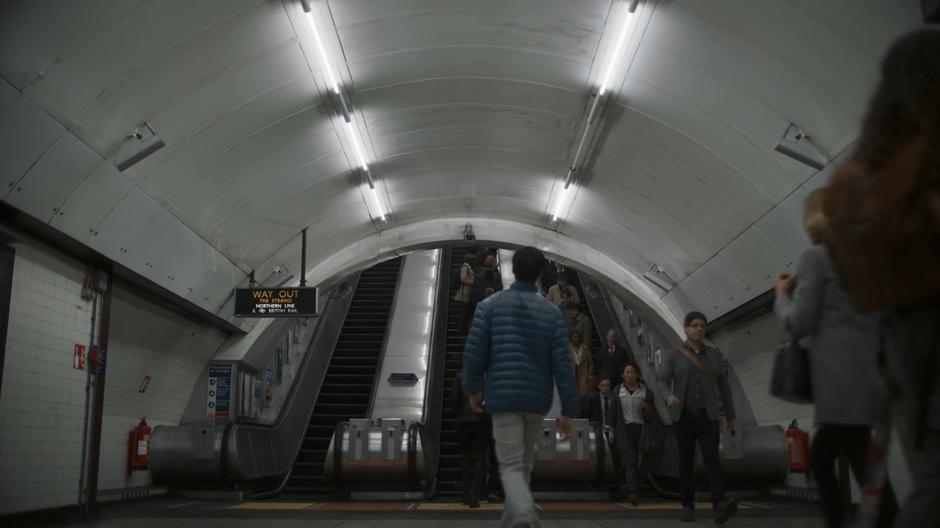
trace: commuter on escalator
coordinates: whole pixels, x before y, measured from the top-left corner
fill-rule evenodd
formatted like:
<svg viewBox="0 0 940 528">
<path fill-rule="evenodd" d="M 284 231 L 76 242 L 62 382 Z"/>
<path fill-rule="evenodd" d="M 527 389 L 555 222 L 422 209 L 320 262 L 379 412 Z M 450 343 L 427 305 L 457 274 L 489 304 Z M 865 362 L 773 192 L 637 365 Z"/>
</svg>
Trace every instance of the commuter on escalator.
<svg viewBox="0 0 940 528">
<path fill-rule="evenodd" d="M 617 343 L 617 336 L 614 329 L 611 329 L 607 332 L 605 345 L 597 353 L 595 364 L 596 373 L 599 378 L 606 376 L 613 380 L 617 380 L 621 379 L 623 365 L 627 363 L 629 359 L 629 355 L 626 349 Z"/>
<path fill-rule="evenodd" d="M 834 172 L 825 197 L 825 211 L 832 228 L 829 241 L 835 263 L 857 308 L 887 312 L 882 322 L 886 383 L 896 404 L 894 412 L 883 412 L 882 436 L 888 420 L 894 420 L 911 473 L 913 488 L 902 506 L 895 527 L 903 528 L 940 525 L 940 30 L 921 29 L 898 39 L 885 55 L 880 68 L 881 77 L 865 117 L 862 130 L 850 159 Z"/>
<path fill-rule="evenodd" d="M 562 416 L 558 424 L 564 439 L 571 433 L 572 420 L 579 412 L 578 397 L 563 318 L 556 307 L 539 295 L 535 283 L 543 269 L 544 257 L 538 249 L 527 246 L 513 255 L 513 270 L 516 280 L 509 289 L 497 293 L 480 303 L 476 311 L 464 354 L 464 389 L 469 396 L 471 408 L 478 409 L 484 399 L 483 382 L 485 377 L 485 401 L 492 418 L 495 445 L 505 497 L 501 527 L 538 526 L 538 518 L 529 484 L 535 461 L 535 448 L 543 427 L 544 416 L 550 410 L 556 384 L 562 406 Z"/>
<path fill-rule="evenodd" d="M 479 500 L 485 496 L 484 491 L 485 481 L 488 474 L 488 466 L 491 431 L 490 421 L 485 412 L 476 412 L 470 407 L 469 402 L 463 391 L 463 369 L 457 373 L 452 391 L 452 395 L 457 419 L 457 428 L 461 454 L 461 466 L 463 503 L 473 508 L 479 507 Z"/>
<path fill-rule="evenodd" d="M 724 523 L 737 512 L 737 501 L 726 499 L 719 457 L 719 403 L 716 397 L 716 385 L 726 412 L 728 430 L 735 431 L 735 410 L 728 378 L 722 372 L 725 360 L 720 350 L 706 346 L 704 342 L 707 319 L 703 313 L 693 311 L 686 315 L 683 323 L 687 341 L 677 350 L 673 350 L 665 355 L 657 377 L 659 392 L 667 406 L 679 412 L 679 418 L 673 420 L 673 430 L 678 448 L 680 491 L 683 508 L 682 521 L 690 522 L 695 520 L 694 479 L 695 445 L 699 444 L 710 489 L 716 523 Z"/>
<path fill-rule="evenodd" d="M 591 393 L 594 389 L 594 384 L 591 379 L 593 375 L 593 363 L 589 346 L 583 342 L 581 334 L 577 331 L 572 331 L 569 335 L 569 342 L 572 365 L 575 371 L 579 395 L 583 396 Z"/>
<path fill-rule="evenodd" d="M 500 291 L 503 289 L 503 285 L 496 255 L 490 253 L 484 261 L 483 267 L 484 271 L 488 271 L 491 273 L 484 273 L 484 283 L 485 288 L 491 288 L 495 291 Z"/>
<path fill-rule="evenodd" d="M 472 265 L 476 256 L 468 252 L 464 257 L 464 261 L 458 271 L 458 287 L 454 297 L 454 301 L 460 304 L 461 309 L 460 314 L 460 332 L 464 335 L 467 333 L 472 316 L 474 307 L 471 303 L 471 289 L 474 284 L 475 276 Z"/>
<path fill-rule="evenodd" d="M 611 379 L 604 375 L 597 383 L 598 391 L 585 397 L 584 409 L 582 417 L 588 419 L 597 425 L 597 443 L 598 463 L 602 468 L 605 463 L 607 447 L 604 445 L 609 443 L 612 456 L 612 460 L 615 470 L 615 477 L 609 488 L 613 498 L 617 495 L 617 486 L 623 477 L 623 472 L 620 455 L 614 442 L 614 433 L 613 426 L 615 422 L 609 421 L 611 404 L 613 399 L 611 392 Z M 596 482 L 595 487 L 600 486 L 602 482 Z"/>
<path fill-rule="evenodd" d="M 852 305 L 848 294 L 836 273 L 829 250 L 825 244 L 830 228 L 822 209 L 824 188 L 813 191 L 804 202 L 803 225 L 814 245 L 801 253 L 795 275 L 781 274 L 775 282 L 775 312 L 784 322 L 786 331 L 794 338 L 808 341 L 809 370 L 815 406 L 815 432 L 810 450 L 810 464 L 817 482 L 827 526 L 841 528 L 845 521 L 843 501 L 844 490 L 840 490 L 835 469 L 835 461 L 841 454 L 847 458 L 858 483 L 864 487 L 866 480 L 866 455 L 870 438 L 875 406 L 884 397 L 876 392 L 874 383 L 878 375 L 876 364 L 880 338 L 878 314 L 860 314 Z"/>
<path fill-rule="evenodd" d="M 558 272 L 556 276 L 557 283 L 549 287 L 546 297 L 556 306 L 560 306 L 564 303 L 579 303 L 580 301 L 577 291 L 574 287 L 567 282 L 567 276 L 565 272 Z"/>
<path fill-rule="evenodd" d="M 653 394 L 639 379 L 639 367 L 633 363 L 626 363 L 622 370 L 622 383 L 613 390 L 609 410 L 608 422 L 613 430 L 614 446 L 624 470 L 624 477 L 628 494 L 628 500 L 634 505 L 638 505 L 639 481 L 638 473 L 640 449 L 640 439 L 646 421 L 651 417 L 653 410 Z"/>
<path fill-rule="evenodd" d="M 575 303 L 566 303 L 561 306 L 569 332 L 577 332 L 582 336 L 582 340 L 590 347 L 593 333 L 593 326 L 591 318 L 583 313 L 579 304 Z"/>
</svg>

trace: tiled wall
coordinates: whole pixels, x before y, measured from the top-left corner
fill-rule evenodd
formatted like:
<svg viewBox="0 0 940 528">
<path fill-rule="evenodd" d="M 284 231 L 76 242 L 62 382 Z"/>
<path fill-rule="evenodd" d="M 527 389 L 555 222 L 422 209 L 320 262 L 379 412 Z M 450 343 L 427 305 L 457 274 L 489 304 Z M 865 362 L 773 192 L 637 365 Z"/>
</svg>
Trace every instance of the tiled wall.
<svg viewBox="0 0 940 528">
<path fill-rule="evenodd" d="M 17 243 L 9 324 L 0 398 L 0 515 L 4 514 L 74 505 L 78 502 L 87 371 L 73 369 L 74 344 L 89 344 L 93 304 L 79 298 L 86 266 L 44 247 Z M 196 380 L 210 357 L 217 351 L 226 337 L 225 333 L 189 322 L 183 317 L 135 295 L 117 284 L 113 292 L 99 476 L 99 492 L 150 484 L 147 472 L 135 472 L 129 480 L 126 476 L 128 433 L 144 415 L 150 425 L 177 425 Z M 137 392 L 144 376 L 152 377 L 146 393 Z"/>
<path fill-rule="evenodd" d="M 786 428 L 793 419 L 797 419 L 801 428 L 813 433 L 813 406 L 792 404 L 773 397 L 769 394 L 770 379 L 774 355 L 781 335 L 781 324 L 771 312 L 730 328 L 723 329 L 715 339 L 715 344 L 720 347 L 737 372 L 759 425 L 778 424 Z M 906 496 L 910 489 L 910 475 L 896 440 L 889 453 L 889 472 L 896 491 L 900 497 Z M 804 474 L 789 474 L 786 485 L 798 487 L 816 487 Z M 853 499 L 858 500 L 860 495 L 857 487 L 853 485 Z"/>
<path fill-rule="evenodd" d="M 194 386 L 209 359 L 219 348 L 227 336 L 222 332 L 193 323 L 181 316 L 138 297 L 118 283 L 113 291 L 109 343 L 108 372 L 106 381 L 104 415 L 102 428 L 99 490 L 104 491 L 151 484 L 147 471 L 135 471 L 128 480 L 126 473 L 129 432 L 138 424 L 141 417 L 146 417 L 148 425 L 178 425 Z M 145 376 L 152 377 L 145 393 L 138 392 Z"/>
<path fill-rule="evenodd" d="M 73 369 L 73 350 L 76 343 L 88 344 L 91 328 L 92 304 L 79 298 L 85 270 L 78 262 L 26 244 L 16 244 L 12 296 L 0 399 L 0 514 L 77 504 L 85 402 L 86 371 Z"/>
<path fill-rule="evenodd" d="M 766 314 L 744 324 L 722 331 L 715 339 L 715 343 L 722 351 L 736 372 L 759 425 L 781 425 L 785 430 L 795 418 L 803 430 L 811 431 L 813 424 L 813 405 L 797 405 L 772 397 L 769 392 L 771 371 L 777 342 L 779 341 L 781 326 L 773 314 Z M 805 475 L 791 473 L 787 479 L 787 485 L 801 487 L 812 487 Z"/>
</svg>

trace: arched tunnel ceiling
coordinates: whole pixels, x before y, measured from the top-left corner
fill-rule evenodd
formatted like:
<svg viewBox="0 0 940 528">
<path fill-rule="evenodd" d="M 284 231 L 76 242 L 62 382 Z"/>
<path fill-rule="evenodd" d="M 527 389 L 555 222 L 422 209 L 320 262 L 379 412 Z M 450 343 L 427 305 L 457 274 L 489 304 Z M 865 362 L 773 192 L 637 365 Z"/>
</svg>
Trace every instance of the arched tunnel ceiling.
<svg viewBox="0 0 940 528">
<path fill-rule="evenodd" d="M 298 0 L 21 1 L 0 6 L 0 139 L 0 173 L 7 202 L 202 307 L 216 312 L 227 293 L 253 268 L 263 277 L 280 264 L 297 269 L 298 231 L 308 227 L 313 270 L 370 236 L 388 251 L 407 244 L 384 234 L 439 219 L 469 217 L 532 226 L 551 236 L 550 197 L 564 175 L 604 57 L 611 52 L 620 0 L 314 0 L 328 54 L 339 65 L 379 188 L 391 214 L 387 223 L 372 220 L 350 149 L 320 73 L 311 31 Z M 668 294 L 652 289 L 642 294 L 678 313 L 693 306 L 717 316 L 767 289 L 766 277 L 791 262 L 805 243 L 798 222 L 799 200 L 826 176 L 772 151 L 791 121 L 806 129 L 830 161 L 852 144 L 884 49 L 893 38 L 921 24 L 918 0 L 642 0 L 634 19 L 619 79 L 604 114 L 604 131 L 559 231 L 638 276 L 657 263 L 679 284 Z M 122 173 L 114 166 L 132 131 L 147 120 L 167 146 Z M 337 262 L 330 272 L 339 272 L 360 262 Z"/>
</svg>

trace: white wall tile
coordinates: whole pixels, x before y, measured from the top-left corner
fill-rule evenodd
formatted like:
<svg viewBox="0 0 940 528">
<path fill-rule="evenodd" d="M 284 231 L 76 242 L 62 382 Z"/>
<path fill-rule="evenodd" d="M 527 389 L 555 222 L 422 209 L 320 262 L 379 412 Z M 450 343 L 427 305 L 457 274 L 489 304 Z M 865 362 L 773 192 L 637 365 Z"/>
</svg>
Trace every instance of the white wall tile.
<svg viewBox="0 0 940 528">
<path fill-rule="evenodd" d="M 73 345 L 79 342 L 88 346 L 93 306 L 79 297 L 86 266 L 41 247 L 18 243 L 15 256 L 12 300 L 0 403 L 0 515 L 77 504 L 86 395 L 86 372 L 72 369 Z M 117 286 L 113 294 L 101 451 L 99 491 L 150 484 L 147 472 L 137 472 L 127 480 L 126 469 L 128 433 L 144 415 L 151 426 L 178 424 L 196 380 L 205 365 L 227 336 L 221 332 L 189 322 L 186 318 L 144 300 Z M 141 394 L 136 391 L 144 375 L 153 377 L 148 393 Z"/>
<path fill-rule="evenodd" d="M 73 343 L 87 343 L 91 322 L 91 312 L 78 297 L 85 268 L 80 263 L 27 244 L 17 244 L 14 266 L 13 291 L 0 403 L 3 428 L 0 438 L 0 490 L 0 514 L 36 509 L 53 508 L 77 502 L 81 440 L 80 427 L 76 433 L 74 425 L 83 421 L 85 372 L 72 369 Z M 84 333 L 72 332 L 67 335 L 61 330 L 63 325 L 86 329 Z M 59 300 L 69 289 L 74 292 L 65 303 Z M 67 424 L 73 428 L 63 428 Z"/>
</svg>

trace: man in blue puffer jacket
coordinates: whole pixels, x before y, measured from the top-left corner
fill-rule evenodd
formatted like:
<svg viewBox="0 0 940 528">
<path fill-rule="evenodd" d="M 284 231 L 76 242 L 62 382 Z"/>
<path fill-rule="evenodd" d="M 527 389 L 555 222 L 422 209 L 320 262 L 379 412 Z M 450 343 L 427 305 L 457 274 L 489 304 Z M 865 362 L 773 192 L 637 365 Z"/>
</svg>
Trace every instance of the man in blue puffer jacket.
<svg viewBox="0 0 940 528">
<path fill-rule="evenodd" d="M 465 393 L 469 394 L 471 408 L 482 413 L 484 395 L 481 390 L 485 376 L 485 405 L 492 418 L 493 437 L 506 499 L 501 527 L 524 527 L 539 526 L 529 485 L 529 481 L 535 458 L 535 448 L 544 417 L 551 407 L 554 385 L 558 385 L 563 417 L 558 424 L 565 439 L 570 433 L 573 417 L 577 417 L 579 402 L 569 348 L 566 324 L 559 309 L 539 294 L 535 284 L 543 269 L 544 256 L 537 248 L 527 247 L 513 254 L 513 270 L 516 280 L 509 289 L 493 295 L 478 305 L 467 342 L 463 360 Z"/>
</svg>

